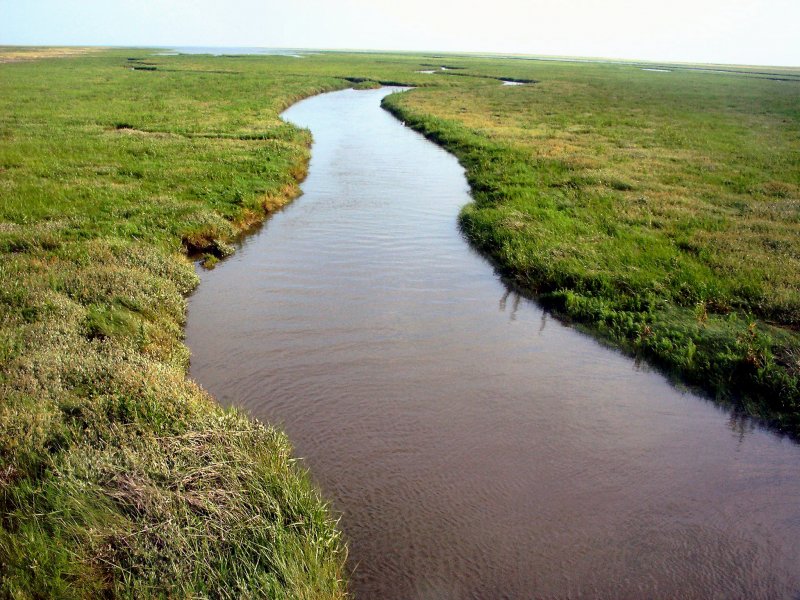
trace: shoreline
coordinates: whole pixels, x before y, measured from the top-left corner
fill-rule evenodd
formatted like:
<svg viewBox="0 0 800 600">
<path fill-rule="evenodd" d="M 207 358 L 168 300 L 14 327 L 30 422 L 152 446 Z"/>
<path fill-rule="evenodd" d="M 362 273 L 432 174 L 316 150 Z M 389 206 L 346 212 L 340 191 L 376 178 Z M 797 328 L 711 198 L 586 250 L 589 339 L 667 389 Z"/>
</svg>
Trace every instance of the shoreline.
<svg viewBox="0 0 800 600">
<path fill-rule="evenodd" d="M 503 191 L 491 190 L 492 201 L 483 203 L 478 199 L 464 206 L 459 216 L 459 226 L 472 247 L 491 263 L 504 278 L 521 292 L 567 323 L 578 325 L 583 331 L 624 354 L 647 361 L 673 383 L 680 383 L 705 394 L 718 404 L 754 419 L 767 428 L 796 440 L 800 439 L 800 417 L 797 406 L 800 401 L 800 384 L 773 361 L 771 370 L 766 375 L 750 357 L 755 352 L 762 365 L 772 357 L 771 351 L 762 347 L 772 343 L 755 337 L 732 361 L 714 363 L 710 352 L 717 349 L 705 347 L 702 326 L 688 343 L 696 352 L 699 360 L 712 362 L 700 369 L 674 356 L 670 348 L 666 352 L 658 343 L 658 321 L 635 322 L 635 332 L 610 328 L 591 311 L 586 312 L 579 295 L 572 296 L 584 283 L 577 279 L 572 286 L 560 284 L 549 276 L 544 265 L 535 266 L 533 273 L 516 265 L 508 258 L 506 245 L 514 233 L 501 223 L 482 223 L 477 216 L 484 205 L 503 204 Z M 400 99 L 387 97 L 381 105 L 385 110 L 434 143 L 454 154 L 467 171 L 473 198 L 487 190 L 475 190 L 476 185 L 490 189 L 493 184 L 482 179 L 497 176 L 490 171 L 485 173 L 475 170 L 482 160 L 480 143 L 486 143 L 460 124 L 408 108 Z M 744 334 L 755 331 L 749 320 L 742 328 Z M 739 338 L 729 337 L 729 343 L 735 347 Z M 514 149 L 509 146 L 503 149 L 512 156 Z M 760 320 L 761 328 L 770 328 Z"/>
<path fill-rule="evenodd" d="M 327 504 L 296 457 L 285 434 L 234 409 L 226 409 L 188 377 L 188 349 L 183 342 L 186 299 L 199 283 L 185 249 L 193 247 L 217 259 L 231 251 L 230 243 L 296 197 L 308 164 L 308 135 L 279 120 L 262 140 L 248 141 L 248 133 L 197 139 L 162 134 L 142 116 L 117 120 L 98 135 L 92 105 L 87 129 L 68 127 L 52 144 L 97 143 L 108 154 L 116 148 L 131 149 L 134 157 L 171 157 L 185 170 L 195 163 L 198 176 L 188 178 L 190 195 L 208 171 L 212 177 L 241 178 L 233 158 L 257 171 L 270 169 L 265 175 L 220 189 L 239 188 L 231 203 L 212 212 L 198 202 L 160 205 L 144 195 L 147 209 L 125 208 L 124 197 L 112 204 L 115 218 L 72 217 L 23 227 L 9 222 L 0 229 L 0 241 L 8 259 L 0 273 L 4 291 L 20 290 L 16 305 L 4 305 L 0 417 L 0 568 L 0 594 L 91 596 L 166 593 L 184 596 L 202 593 L 338 599 L 346 597 L 345 546 Z M 124 51 L 110 51 L 87 60 L 76 57 L 68 64 L 78 73 L 105 69 L 118 87 L 134 86 L 150 94 L 154 86 L 136 86 L 137 73 L 126 68 Z M 158 166 L 150 172 L 141 158 L 129 166 L 111 153 L 99 168 L 105 174 L 118 159 L 120 177 L 132 177 L 134 187 L 111 181 L 108 190 L 137 190 L 144 185 L 172 187 L 171 174 Z M 13 75 L 62 73 L 55 61 L 18 63 Z M 347 86 L 345 81 L 321 79 L 301 97 Z M 116 114 L 133 106 L 119 94 L 105 111 Z M 24 95 L 27 88 L 9 80 L 9 95 Z M 292 105 L 300 94 L 291 90 L 278 102 Z M 50 78 L 50 87 L 69 86 L 71 73 L 62 81 Z M 125 137 L 120 122 L 143 133 Z M 70 210 L 49 199 L 47 211 Z M 62 172 L 69 162 L 51 154 Z M 163 112 L 155 110 L 149 120 L 162 118 Z M 31 572 L 31 556 L 40 567 Z M 83 189 L 79 171 L 76 189 Z M 279 78 L 273 95 L 281 93 Z"/>
</svg>

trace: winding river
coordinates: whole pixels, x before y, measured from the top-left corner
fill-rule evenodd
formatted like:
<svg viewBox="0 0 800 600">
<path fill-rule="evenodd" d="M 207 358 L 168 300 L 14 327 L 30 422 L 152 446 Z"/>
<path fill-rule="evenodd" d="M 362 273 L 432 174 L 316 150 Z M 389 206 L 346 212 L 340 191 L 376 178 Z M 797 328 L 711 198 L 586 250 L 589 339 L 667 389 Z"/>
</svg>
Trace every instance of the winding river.
<svg viewBox="0 0 800 600">
<path fill-rule="evenodd" d="M 225 404 L 239 405 L 258 418 L 283 425 L 317 482 L 338 511 L 350 545 L 352 589 L 357 599 L 644 598 L 794 598 L 800 591 L 800 447 L 667 382 L 664 377 L 549 317 L 542 309 L 505 288 L 488 263 L 470 249 L 457 229 L 456 213 L 470 198 L 463 171 L 454 158 L 379 109 L 384 90 L 332 92 L 302 101 L 285 112 L 285 119 L 311 130 L 315 141 L 303 196 L 277 214 L 232 257 L 206 273 L 190 300 L 187 339 L 192 352 L 191 375 Z"/>
</svg>

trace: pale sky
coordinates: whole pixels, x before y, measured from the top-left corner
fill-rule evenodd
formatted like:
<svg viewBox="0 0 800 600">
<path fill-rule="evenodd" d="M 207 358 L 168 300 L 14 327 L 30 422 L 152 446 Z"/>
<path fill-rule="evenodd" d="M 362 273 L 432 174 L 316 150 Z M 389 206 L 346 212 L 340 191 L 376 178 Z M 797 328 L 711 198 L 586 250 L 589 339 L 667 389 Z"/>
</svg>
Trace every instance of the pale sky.
<svg viewBox="0 0 800 600">
<path fill-rule="evenodd" d="M 396 0 L 0 0 L 0 44 L 43 45 L 229 46 L 482 52 L 621 58 L 650 60 L 800 66 L 800 0 L 533 0 Z"/>
</svg>

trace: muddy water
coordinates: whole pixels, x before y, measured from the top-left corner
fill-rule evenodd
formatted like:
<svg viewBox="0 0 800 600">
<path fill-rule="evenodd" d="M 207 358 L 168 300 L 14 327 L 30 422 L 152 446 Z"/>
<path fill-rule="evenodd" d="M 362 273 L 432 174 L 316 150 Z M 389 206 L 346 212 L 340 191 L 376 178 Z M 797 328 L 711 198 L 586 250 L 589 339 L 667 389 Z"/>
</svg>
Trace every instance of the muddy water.
<svg viewBox="0 0 800 600">
<path fill-rule="evenodd" d="M 403 126 L 378 107 L 385 90 L 328 93 L 294 105 L 284 117 L 313 131 L 315 143 L 304 195 L 269 221 L 237 254 L 208 273 L 190 302 L 187 336 L 192 352 L 192 375 L 226 404 L 238 405 L 262 419 L 283 424 L 320 486 L 342 514 L 341 524 L 349 540 L 356 598 L 409 599 L 618 597 L 629 598 L 792 598 L 800 592 L 800 448 L 667 383 L 664 378 L 548 317 L 539 307 L 506 290 L 487 263 L 469 249 L 456 228 L 457 209 L 469 201 L 467 184 L 456 159 Z"/>
</svg>

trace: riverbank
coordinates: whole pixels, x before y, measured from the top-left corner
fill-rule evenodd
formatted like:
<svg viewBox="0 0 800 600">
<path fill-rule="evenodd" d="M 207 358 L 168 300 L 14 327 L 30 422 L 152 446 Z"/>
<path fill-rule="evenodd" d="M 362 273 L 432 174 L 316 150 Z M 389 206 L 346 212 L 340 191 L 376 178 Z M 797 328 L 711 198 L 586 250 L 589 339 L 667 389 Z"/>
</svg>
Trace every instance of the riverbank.
<svg viewBox="0 0 800 600">
<path fill-rule="evenodd" d="M 383 105 L 400 119 L 457 155 L 466 168 L 475 202 L 462 211 L 460 222 L 469 240 L 486 254 L 512 282 L 563 317 L 585 326 L 593 333 L 660 366 L 681 380 L 703 388 L 720 400 L 796 435 L 800 430 L 800 226 L 800 159 L 796 149 L 800 133 L 800 84 L 788 80 L 687 72 L 647 73 L 629 66 L 506 63 L 501 66 L 488 61 L 464 61 L 458 79 L 491 76 L 537 79 L 539 83 L 501 90 L 497 85 L 474 86 L 461 96 L 433 88 L 387 98 Z"/>
<path fill-rule="evenodd" d="M 144 49 L 2 65 L 0 172 L 3 199 L 0 232 L 0 396 L 0 595 L 12 597 L 168 596 L 344 598 L 346 549 L 332 517 L 280 431 L 221 406 L 186 377 L 189 355 L 182 338 L 186 298 L 198 281 L 186 251 L 204 252 L 208 263 L 229 253 L 235 236 L 296 195 L 307 165 L 310 136 L 278 119 L 280 110 L 302 97 L 348 85 L 331 77 L 303 78 L 282 71 L 278 60 L 237 64 L 235 79 L 214 59 L 170 57 L 170 72 L 161 74 Z"/>
<path fill-rule="evenodd" d="M 191 375 L 224 404 L 235 403 L 257 418 L 279 421 L 341 517 L 351 565 L 350 590 L 356 597 L 402 600 L 419 597 L 479 598 L 562 597 L 567 591 L 577 597 L 698 597 L 712 589 L 727 597 L 789 597 L 800 583 L 796 572 L 798 507 L 800 447 L 667 382 L 663 376 L 550 317 L 538 304 L 520 297 L 464 239 L 458 225 L 459 210 L 471 200 L 465 173 L 454 156 L 406 127 L 379 106 L 387 90 L 346 90 L 312 97 L 290 107 L 282 117 L 314 134 L 313 156 L 301 199 L 281 211 L 216 269 L 200 273 L 202 283 L 188 301 L 186 342 L 192 352 Z"/>
<path fill-rule="evenodd" d="M 305 172 L 310 135 L 279 120 L 280 111 L 303 97 L 350 86 L 392 82 L 428 87 L 387 101 L 405 120 L 458 155 L 467 168 L 477 204 L 465 210 L 461 220 L 471 239 L 542 300 L 619 344 L 671 364 L 690 381 L 706 378 L 723 395 L 744 384 L 748 411 L 773 416 L 788 430 L 797 426 L 797 224 L 796 101 L 788 82 L 738 80 L 723 74 L 723 93 L 713 94 L 700 73 L 673 89 L 655 79 L 634 80 L 637 116 L 623 119 L 610 102 L 594 113 L 598 97 L 624 98 L 630 69 L 651 78 L 674 74 L 639 72 L 638 67 L 524 64 L 514 61 L 460 59 L 459 75 L 417 73 L 432 59 L 418 56 L 321 54 L 304 58 L 173 56 L 137 49 L 3 64 L 0 104 L 0 395 L 0 565 L 2 594 L 26 597 L 75 597 L 142 594 L 246 596 L 256 589 L 276 597 L 343 597 L 345 547 L 323 501 L 297 464 L 285 435 L 220 406 L 186 378 L 189 355 L 183 341 L 186 296 L 198 282 L 186 253 L 202 254 L 208 266 L 231 252 L 234 238 L 294 195 Z M 698 132 L 718 131 L 711 159 L 697 158 Z M 685 104 L 733 102 L 721 116 Z M 496 78 L 538 83 L 503 87 Z"/>
</svg>

